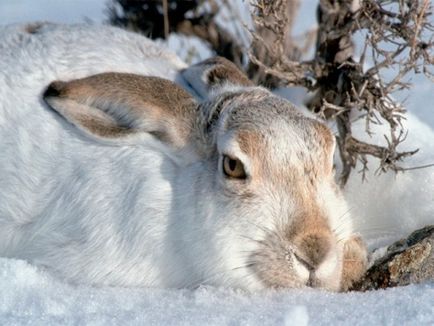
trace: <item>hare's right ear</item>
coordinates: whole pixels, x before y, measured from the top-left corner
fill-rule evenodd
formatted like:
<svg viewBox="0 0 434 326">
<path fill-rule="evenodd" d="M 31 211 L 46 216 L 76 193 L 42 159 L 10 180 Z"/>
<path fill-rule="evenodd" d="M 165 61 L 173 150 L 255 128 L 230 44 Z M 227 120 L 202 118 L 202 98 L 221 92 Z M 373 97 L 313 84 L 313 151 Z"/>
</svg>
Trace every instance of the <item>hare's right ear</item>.
<svg viewBox="0 0 434 326">
<path fill-rule="evenodd" d="M 149 134 L 175 148 L 182 148 L 189 140 L 195 118 L 197 105 L 194 99 L 184 90 L 170 81 L 155 77 L 146 77 L 132 74 L 116 73 L 105 73 L 81 79 L 64 82 L 57 81 L 50 84 L 43 96 L 45 101 L 64 118 L 86 134 L 104 142 L 114 144 L 133 144 L 139 142 L 145 133 Z"/>
<path fill-rule="evenodd" d="M 241 86 L 254 86 L 253 82 L 249 80 L 247 76 L 243 72 L 239 70 L 237 66 L 228 60 L 222 57 L 213 57 L 184 69 L 180 72 L 181 82 L 185 83 L 189 87 L 202 99 L 207 99 L 209 95 L 226 87 Z"/>
</svg>

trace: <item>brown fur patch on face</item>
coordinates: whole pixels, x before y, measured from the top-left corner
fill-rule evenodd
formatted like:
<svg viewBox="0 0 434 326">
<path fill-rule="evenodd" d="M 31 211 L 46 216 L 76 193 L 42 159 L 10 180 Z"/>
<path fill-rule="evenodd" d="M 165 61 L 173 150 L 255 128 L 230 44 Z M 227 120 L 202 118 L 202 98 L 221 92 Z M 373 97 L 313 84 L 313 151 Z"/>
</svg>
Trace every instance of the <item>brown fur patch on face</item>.
<svg viewBox="0 0 434 326">
<path fill-rule="evenodd" d="M 266 160 L 263 153 L 261 153 L 261 149 L 263 146 L 265 140 L 263 136 L 259 133 L 253 131 L 239 130 L 236 135 L 238 144 L 242 152 L 248 155 L 251 161 L 251 166 L 252 170 L 250 172 L 253 180 L 259 182 L 262 178 L 261 174 L 260 167 L 267 164 L 264 160 Z M 262 162 L 260 161 L 262 157 Z"/>
<path fill-rule="evenodd" d="M 239 130 L 237 133 L 237 139 L 240 149 L 245 153 L 247 153 L 254 157 L 260 157 L 260 151 L 259 149 L 264 142 L 264 136 L 259 133 L 253 131 L 243 130 Z"/>
<path fill-rule="evenodd" d="M 307 233 L 302 235 L 297 239 L 293 240 L 297 249 L 297 257 L 310 271 L 314 271 L 325 259 L 332 247 L 332 239 L 329 232 L 319 232 L 315 233 Z"/>
<path fill-rule="evenodd" d="M 319 147 L 324 149 L 322 157 L 325 167 L 324 172 L 328 173 L 332 170 L 333 164 L 333 158 L 335 145 L 336 141 L 335 137 L 329 128 L 322 123 L 314 121 L 316 122 L 313 125 L 315 130 L 316 136 L 315 138 L 317 139 Z"/>
<path fill-rule="evenodd" d="M 321 147 L 323 147 L 329 151 L 333 149 L 335 142 L 335 138 L 329 128 L 322 123 L 316 121 L 313 125 L 318 135 L 318 138 L 317 138 L 319 142 Z"/>
<path fill-rule="evenodd" d="M 269 184 L 276 188 L 282 188 L 298 197 L 307 198 L 314 196 L 314 192 L 319 181 L 332 175 L 332 152 L 325 148 L 318 148 L 318 146 L 327 146 L 320 143 L 326 141 L 321 139 L 321 134 L 316 138 L 306 139 L 305 143 L 312 142 L 312 146 L 300 149 L 295 146 L 285 154 L 285 148 L 280 148 L 274 143 L 274 139 L 269 137 L 258 131 L 241 129 L 236 132 L 236 138 L 241 151 L 245 153 L 249 158 L 251 165 L 251 172 L 253 181 L 264 184 Z M 333 140 L 326 145 L 333 147 Z M 292 139 L 287 139 L 290 148 Z M 286 135 L 275 135 L 275 137 L 283 137 Z M 276 152 L 280 158 L 279 161 L 276 157 Z M 330 133 L 324 133 L 328 136 Z"/>
</svg>

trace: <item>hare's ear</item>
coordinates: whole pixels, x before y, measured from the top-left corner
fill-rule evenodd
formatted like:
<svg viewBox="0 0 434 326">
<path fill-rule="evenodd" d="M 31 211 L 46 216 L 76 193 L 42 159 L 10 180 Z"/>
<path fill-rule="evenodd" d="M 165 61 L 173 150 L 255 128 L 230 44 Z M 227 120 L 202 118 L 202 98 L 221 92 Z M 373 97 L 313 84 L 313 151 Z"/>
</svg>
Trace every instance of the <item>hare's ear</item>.
<svg viewBox="0 0 434 326">
<path fill-rule="evenodd" d="M 230 61 L 222 57 L 213 57 L 184 69 L 180 73 L 182 83 L 183 81 L 189 87 L 202 99 L 208 98 L 211 93 L 226 87 L 241 86 L 254 86 L 253 82 L 249 80 L 247 76 L 241 71 Z"/>
<path fill-rule="evenodd" d="M 147 133 L 175 148 L 183 147 L 190 136 L 196 108 L 196 104 L 193 98 L 185 91 L 170 81 L 161 78 L 119 73 L 106 73 L 66 82 L 58 81 L 51 83 L 43 95 L 45 101 L 56 111 L 68 121 L 87 134 L 99 140 L 115 144 L 136 143 Z"/>
</svg>

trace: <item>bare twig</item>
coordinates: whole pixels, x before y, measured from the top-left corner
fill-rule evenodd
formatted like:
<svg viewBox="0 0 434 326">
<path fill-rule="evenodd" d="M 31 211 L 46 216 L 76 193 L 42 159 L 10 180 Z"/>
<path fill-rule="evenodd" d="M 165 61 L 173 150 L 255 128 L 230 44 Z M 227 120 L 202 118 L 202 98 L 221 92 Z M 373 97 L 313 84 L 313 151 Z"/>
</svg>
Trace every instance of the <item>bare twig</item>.
<svg viewBox="0 0 434 326">
<path fill-rule="evenodd" d="M 163 8 L 164 22 L 164 36 L 166 39 L 169 35 L 169 26 L 168 9 L 168 5 L 167 0 L 162 0 L 163 4 Z"/>
</svg>

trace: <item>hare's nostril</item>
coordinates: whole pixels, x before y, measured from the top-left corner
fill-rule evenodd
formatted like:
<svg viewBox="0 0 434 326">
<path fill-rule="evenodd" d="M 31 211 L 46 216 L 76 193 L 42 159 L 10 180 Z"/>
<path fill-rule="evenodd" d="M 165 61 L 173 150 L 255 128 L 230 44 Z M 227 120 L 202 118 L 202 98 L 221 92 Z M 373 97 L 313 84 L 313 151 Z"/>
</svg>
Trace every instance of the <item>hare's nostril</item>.
<svg viewBox="0 0 434 326">
<path fill-rule="evenodd" d="M 314 270 L 315 270 L 315 266 L 313 266 L 312 262 L 307 259 L 309 258 L 304 258 L 299 255 L 300 254 L 294 253 L 294 256 L 297 260 L 300 263 L 308 270 L 311 275 Z"/>
<path fill-rule="evenodd" d="M 316 268 L 317 267 L 313 266 L 312 262 L 306 260 L 301 257 L 295 253 L 293 254 L 296 260 L 306 268 L 309 274 L 309 275 L 306 281 L 305 280 L 305 284 L 307 287 L 311 287 L 313 288 L 318 286 L 318 283 L 315 276 Z"/>
</svg>

